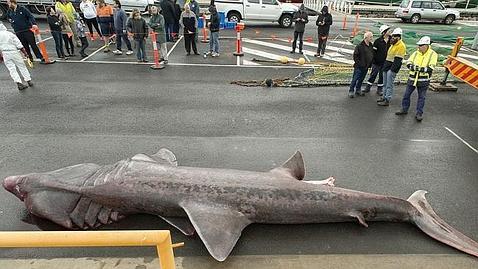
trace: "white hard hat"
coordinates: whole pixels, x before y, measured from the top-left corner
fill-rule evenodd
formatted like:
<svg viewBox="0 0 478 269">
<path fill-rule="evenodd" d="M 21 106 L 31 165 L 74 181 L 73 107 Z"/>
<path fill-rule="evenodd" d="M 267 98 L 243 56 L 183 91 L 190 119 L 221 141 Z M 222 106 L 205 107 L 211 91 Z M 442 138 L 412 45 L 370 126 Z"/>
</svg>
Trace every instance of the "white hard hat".
<svg viewBox="0 0 478 269">
<path fill-rule="evenodd" d="M 428 36 L 424 36 L 415 44 L 420 45 L 430 45 L 431 43 L 430 37 Z"/>
<path fill-rule="evenodd" d="M 390 26 L 383 24 L 385 25 L 380 26 L 379 31 L 381 34 L 382 34 L 389 29 L 390 29 Z"/>
<path fill-rule="evenodd" d="M 402 29 L 400 28 L 395 28 L 392 32 L 391 36 L 392 35 L 402 35 Z"/>
</svg>

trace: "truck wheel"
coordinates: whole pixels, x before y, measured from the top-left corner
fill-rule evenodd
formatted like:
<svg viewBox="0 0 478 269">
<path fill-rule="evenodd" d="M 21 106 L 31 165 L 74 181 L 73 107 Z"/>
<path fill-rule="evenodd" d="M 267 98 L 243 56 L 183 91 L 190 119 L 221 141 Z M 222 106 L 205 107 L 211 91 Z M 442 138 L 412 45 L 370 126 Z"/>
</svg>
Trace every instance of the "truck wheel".
<svg viewBox="0 0 478 269">
<path fill-rule="evenodd" d="M 279 24 L 284 28 L 288 28 L 292 26 L 292 16 L 289 14 L 284 14 L 280 17 L 279 22 Z"/>
<path fill-rule="evenodd" d="M 239 23 L 241 19 L 241 17 L 239 13 L 235 12 L 230 12 L 227 16 L 227 17 L 229 21 L 230 22 L 234 22 Z"/>
<path fill-rule="evenodd" d="M 419 22 L 421 17 L 420 16 L 419 14 L 415 14 L 410 18 L 412 19 L 410 19 L 413 24 L 415 24 Z"/>
<path fill-rule="evenodd" d="M 450 15 L 446 16 L 446 17 L 444 21 L 445 24 L 448 25 L 452 24 L 455 19 L 455 16 L 453 15 Z"/>
<path fill-rule="evenodd" d="M 5 5 L 0 5 L 0 20 L 2 20 L 6 19 L 7 15 L 7 9 Z"/>
</svg>

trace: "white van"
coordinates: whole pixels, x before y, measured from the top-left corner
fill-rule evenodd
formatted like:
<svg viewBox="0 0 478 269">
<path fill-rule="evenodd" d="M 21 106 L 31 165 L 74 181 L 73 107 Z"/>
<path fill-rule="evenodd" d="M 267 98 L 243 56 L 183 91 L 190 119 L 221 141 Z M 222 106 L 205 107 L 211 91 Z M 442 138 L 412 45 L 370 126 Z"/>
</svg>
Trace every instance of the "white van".
<svg viewBox="0 0 478 269">
<path fill-rule="evenodd" d="M 229 21 L 236 22 L 243 20 L 278 22 L 283 27 L 290 27 L 293 23 L 292 19 L 294 13 L 299 10 L 295 5 L 287 3 L 281 3 L 276 0 L 216 0 L 215 3 L 218 12 L 223 12 Z"/>
</svg>

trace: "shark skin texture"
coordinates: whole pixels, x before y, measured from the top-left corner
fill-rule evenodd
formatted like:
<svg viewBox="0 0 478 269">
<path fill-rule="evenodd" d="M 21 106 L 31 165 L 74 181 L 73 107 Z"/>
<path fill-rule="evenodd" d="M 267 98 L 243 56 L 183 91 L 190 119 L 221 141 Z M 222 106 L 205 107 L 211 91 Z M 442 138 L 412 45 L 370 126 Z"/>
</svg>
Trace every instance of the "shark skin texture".
<svg viewBox="0 0 478 269">
<path fill-rule="evenodd" d="M 12 176 L 3 179 L 3 187 L 23 201 L 29 213 L 41 218 L 47 219 L 68 229 L 92 229 L 118 221 L 128 215 L 142 213 L 157 215 L 186 235 L 198 234 L 211 256 L 223 262 L 230 254 L 245 227 L 252 223 L 275 224 L 294 224 L 348 222 L 354 221 L 366 227 L 370 221 L 408 222 L 415 225 L 432 238 L 478 258 L 478 243 L 450 226 L 435 213 L 425 198 L 426 191 L 418 190 L 406 200 L 398 198 L 335 187 L 333 178 L 317 181 L 305 181 L 305 167 L 302 154 L 298 151 L 281 166 L 265 172 L 226 169 L 179 166 L 175 156 L 170 150 L 163 148 L 153 155 L 139 154 L 111 165 L 100 165 L 89 163 L 75 165 L 49 172 Z"/>
</svg>

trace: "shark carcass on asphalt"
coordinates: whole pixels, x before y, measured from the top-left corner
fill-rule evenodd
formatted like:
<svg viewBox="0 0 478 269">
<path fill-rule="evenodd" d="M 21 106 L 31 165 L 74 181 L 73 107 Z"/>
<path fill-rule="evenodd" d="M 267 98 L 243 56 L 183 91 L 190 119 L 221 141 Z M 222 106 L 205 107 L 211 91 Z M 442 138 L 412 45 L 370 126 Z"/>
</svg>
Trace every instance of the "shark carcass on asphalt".
<svg viewBox="0 0 478 269">
<path fill-rule="evenodd" d="M 187 235 L 197 233 L 212 256 L 219 261 L 224 261 L 229 255 L 239 238 L 243 229 L 252 223 L 289 224 L 343 222 L 356 221 L 367 228 L 367 221 L 410 222 L 435 239 L 478 258 L 478 243 L 450 226 L 435 213 L 425 198 L 426 191 L 420 190 L 412 194 L 407 200 L 335 187 L 333 178 L 320 181 L 302 181 L 305 175 L 305 167 L 301 153 L 297 152 L 280 167 L 265 172 L 225 169 L 178 166 L 175 155 L 167 149 L 162 149 L 153 155 L 139 154 L 111 165 L 102 166 L 90 163 L 76 165 L 49 172 L 12 176 L 4 179 L 3 186 L 25 203 L 27 210 L 32 214 L 52 221 L 69 229 L 90 229 L 119 220 L 127 215 L 141 213 L 157 215 Z"/>
</svg>

